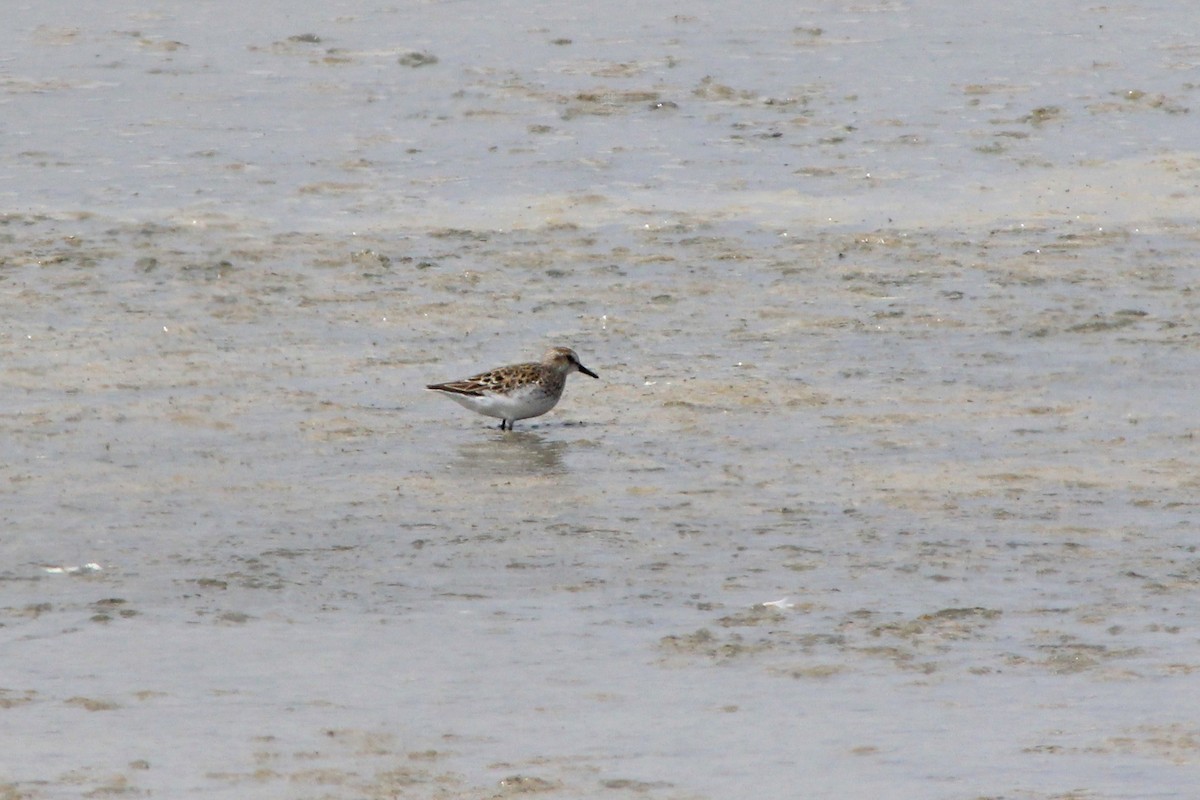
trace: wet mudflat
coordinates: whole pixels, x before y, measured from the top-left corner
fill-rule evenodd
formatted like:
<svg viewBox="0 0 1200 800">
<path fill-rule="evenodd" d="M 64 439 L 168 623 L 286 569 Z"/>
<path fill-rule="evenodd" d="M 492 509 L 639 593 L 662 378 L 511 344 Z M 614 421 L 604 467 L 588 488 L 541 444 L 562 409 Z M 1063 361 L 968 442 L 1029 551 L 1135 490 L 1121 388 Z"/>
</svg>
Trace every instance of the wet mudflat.
<svg viewBox="0 0 1200 800">
<path fill-rule="evenodd" d="M 49 20 L 28 9 L 9 33 L 0 91 L 21 144 L 1 157 L 0 286 L 4 298 L 0 574 L 0 787 L 9 797 L 604 797 L 1187 798 L 1200 777 L 1200 730 L 1186 701 L 1198 691 L 1197 587 L 1197 231 L 1194 52 L 1165 8 L 1092 9 L 1082 19 L 962 17 L 885 3 L 778 15 L 631 7 L 618 24 L 551 3 L 461 25 L 461 4 L 254 16 L 236 33 L 205 11 L 123 9 L 117 22 Z M 572 379 L 557 409 L 506 433 L 421 387 L 538 354 L 550 342 L 574 347 L 602 381 Z"/>
</svg>

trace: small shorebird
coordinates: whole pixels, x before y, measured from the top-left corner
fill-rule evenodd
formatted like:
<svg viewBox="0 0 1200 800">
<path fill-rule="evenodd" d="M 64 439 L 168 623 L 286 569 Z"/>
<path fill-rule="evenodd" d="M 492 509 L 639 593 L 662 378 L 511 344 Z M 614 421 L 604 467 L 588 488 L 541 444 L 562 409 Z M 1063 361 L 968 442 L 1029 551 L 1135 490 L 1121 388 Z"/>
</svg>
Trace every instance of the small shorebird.
<svg viewBox="0 0 1200 800">
<path fill-rule="evenodd" d="M 594 378 L 599 376 L 581 364 L 576 353 L 567 347 L 553 347 L 546 351 L 541 362 L 522 363 L 501 367 L 461 380 L 429 385 L 428 389 L 438 391 L 468 409 L 487 416 L 501 419 L 500 429 L 512 430 L 513 421 L 539 416 L 551 410 L 561 398 L 567 375 L 577 371 Z"/>
</svg>

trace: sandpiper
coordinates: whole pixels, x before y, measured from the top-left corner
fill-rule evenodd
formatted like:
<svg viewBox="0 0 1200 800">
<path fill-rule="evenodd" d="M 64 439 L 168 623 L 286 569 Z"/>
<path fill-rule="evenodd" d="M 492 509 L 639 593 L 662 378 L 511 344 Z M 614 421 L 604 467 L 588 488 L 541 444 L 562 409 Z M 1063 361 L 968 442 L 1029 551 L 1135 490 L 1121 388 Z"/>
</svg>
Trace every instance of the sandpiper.
<svg viewBox="0 0 1200 800">
<path fill-rule="evenodd" d="M 581 364 L 576 353 L 567 347 L 553 347 L 546 351 L 541 362 L 522 363 L 501 367 L 461 380 L 429 385 L 428 389 L 441 392 L 464 407 L 481 414 L 501 419 L 500 429 L 512 430 L 513 421 L 539 416 L 551 410 L 558 402 L 563 392 L 567 375 L 576 371 L 598 379 L 597 374 Z"/>
</svg>

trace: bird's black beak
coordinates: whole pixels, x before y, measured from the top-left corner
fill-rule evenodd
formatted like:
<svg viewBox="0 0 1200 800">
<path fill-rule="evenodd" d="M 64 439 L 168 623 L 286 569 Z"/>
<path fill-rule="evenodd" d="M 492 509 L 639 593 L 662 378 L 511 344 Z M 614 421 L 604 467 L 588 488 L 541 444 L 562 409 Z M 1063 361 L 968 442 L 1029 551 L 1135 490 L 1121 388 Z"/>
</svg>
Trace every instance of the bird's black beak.
<svg viewBox="0 0 1200 800">
<path fill-rule="evenodd" d="M 599 376 L 595 373 L 581 364 L 577 362 L 578 370 L 582 373 L 594 378 L 598 379 Z"/>
</svg>

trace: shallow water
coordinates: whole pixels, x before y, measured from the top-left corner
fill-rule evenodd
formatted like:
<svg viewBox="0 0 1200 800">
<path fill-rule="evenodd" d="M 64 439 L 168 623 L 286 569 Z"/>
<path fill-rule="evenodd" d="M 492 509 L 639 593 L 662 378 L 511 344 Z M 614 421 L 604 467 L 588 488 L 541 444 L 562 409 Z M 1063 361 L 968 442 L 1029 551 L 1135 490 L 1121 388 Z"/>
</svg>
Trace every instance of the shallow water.
<svg viewBox="0 0 1200 800">
<path fill-rule="evenodd" d="M 1177 3 L 1011 12 L 977 4 L 908 4 L 810 4 L 804 8 L 616 5 L 608 20 L 585 18 L 570 4 L 413 3 L 391 8 L 116 4 L 106 19 L 57 18 L 43 6 L 19 8 L 1 33 L 0 96 L 10 146 L 0 152 L 0 285 L 4 299 L 0 571 L 0 787 L 12 797 L 138 796 L 319 797 L 591 797 L 1190 798 L 1198 775 L 1196 586 L 1197 193 L 1193 112 L 1199 52 Z M 572 345 L 602 381 L 572 379 L 556 410 L 505 433 L 421 387 L 538 354 L 550 342 Z"/>
</svg>

